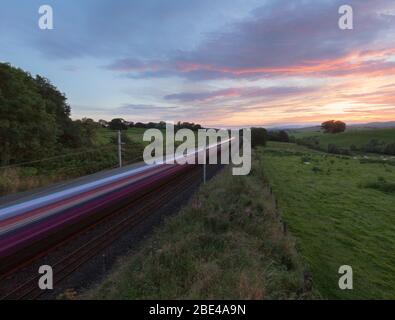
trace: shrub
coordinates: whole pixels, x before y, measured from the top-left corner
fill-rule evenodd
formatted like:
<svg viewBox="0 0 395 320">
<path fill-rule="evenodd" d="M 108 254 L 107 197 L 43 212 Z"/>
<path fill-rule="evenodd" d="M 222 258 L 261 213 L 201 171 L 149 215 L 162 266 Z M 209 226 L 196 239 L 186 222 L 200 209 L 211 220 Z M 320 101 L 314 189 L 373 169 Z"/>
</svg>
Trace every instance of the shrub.
<svg viewBox="0 0 395 320">
<path fill-rule="evenodd" d="M 390 155 L 395 155 L 395 143 L 390 143 L 392 144 L 388 144 L 385 146 L 384 153 Z"/>
<path fill-rule="evenodd" d="M 267 130 L 263 128 L 251 128 L 251 144 L 253 148 L 257 147 L 258 146 L 265 146 L 267 141 Z"/>
<path fill-rule="evenodd" d="M 371 139 L 368 144 L 367 144 L 363 147 L 363 151 L 365 152 L 374 153 L 383 153 L 385 147 L 384 142 L 380 142 L 379 140 L 375 139 Z"/>
<path fill-rule="evenodd" d="M 369 188 L 373 189 L 386 193 L 395 193 L 395 183 L 389 182 L 388 182 L 382 177 L 378 177 L 377 181 L 375 182 L 371 182 L 360 185 L 365 188 Z"/>
<path fill-rule="evenodd" d="M 269 131 L 268 134 L 268 140 L 270 141 L 287 142 L 287 143 L 290 142 L 290 138 L 287 132 L 283 130 L 279 130 L 281 131 Z"/>
<path fill-rule="evenodd" d="M 343 148 L 339 148 L 334 144 L 329 144 L 328 147 L 328 153 L 342 155 L 351 155 L 351 153 L 349 149 Z"/>
</svg>

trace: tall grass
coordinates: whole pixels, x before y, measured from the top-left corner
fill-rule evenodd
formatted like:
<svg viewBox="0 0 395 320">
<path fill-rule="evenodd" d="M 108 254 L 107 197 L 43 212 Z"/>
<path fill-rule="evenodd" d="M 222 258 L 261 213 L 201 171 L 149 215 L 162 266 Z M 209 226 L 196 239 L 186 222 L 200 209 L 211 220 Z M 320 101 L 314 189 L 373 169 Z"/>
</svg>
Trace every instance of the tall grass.
<svg viewBox="0 0 395 320">
<path fill-rule="evenodd" d="M 263 178 L 262 162 L 255 158 L 251 176 L 239 177 L 232 176 L 229 168 L 201 188 L 189 204 L 178 214 L 168 219 L 152 238 L 146 241 L 137 253 L 122 259 L 111 274 L 104 282 L 84 296 L 95 299 L 297 299 L 313 297 L 309 273 L 305 271 L 296 251 L 292 237 L 284 232 L 284 227 L 269 188 Z"/>
</svg>

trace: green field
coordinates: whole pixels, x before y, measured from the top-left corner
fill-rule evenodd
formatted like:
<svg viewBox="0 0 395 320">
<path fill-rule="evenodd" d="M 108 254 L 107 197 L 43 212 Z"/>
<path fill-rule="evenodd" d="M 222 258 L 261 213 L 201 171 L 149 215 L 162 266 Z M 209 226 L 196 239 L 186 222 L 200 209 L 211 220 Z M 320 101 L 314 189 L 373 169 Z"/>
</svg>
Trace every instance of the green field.
<svg viewBox="0 0 395 320">
<path fill-rule="evenodd" d="M 325 298 L 356 298 L 395 299 L 395 293 L 395 179 L 395 166 L 390 163 L 364 163 L 357 159 L 325 154 L 292 144 L 270 143 L 263 151 L 264 172 L 271 182 L 284 216 L 290 227 L 291 232 L 296 236 L 299 250 L 312 270 L 315 286 Z M 353 266 L 354 278 L 354 290 L 343 291 L 338 288 L 338 268 L 343 265 Z M 361 140 L 351 133 L 346 133 L 345 136 Z M 386 131 L 381 135 L 388 138 L 390 131 Z"/>
<path fill-rule="evenodd" d="M 327 150 L 329 144 L 335 144 L 337 147 L 350 149 L 353 145 L 354 146 L 359 149 L 365 147 L 371 140 L 376 140 L 380 143 L 387 144 L 395 143 L 395 129 L 394 128 L 390 129 L 350 129 L 343 133 L 335 134 L 324 134 L 323 132 L 316 130 L 305 130 L 307 131 L 300 130 L 290 131 L 289 134 L 297 139 L 301 139 L 305 138 L 316 137 L 318 139 L 320 147 L 325 150 Z"/>
<path fill-rule="evenodd" d="M 81 148 L 67 151 L 56 156 L 45 159 L 40 159 L 31 163 L 0 168 L 0 196 L 28 190 L 49 185 L 53 183 L 61 182 L 100 171 L 113 168 L 118 166 L 117 132 L 102 128 L 98 128 L 93 138 L 92 145 L 88 148 Z M 131 128 L 123 133 L 123 162 L 125 165 L 137 162 L 142 160 L 144 146 L 149 142 L 143 142 L 142 138 L 145 128 Z"/>
</svg>

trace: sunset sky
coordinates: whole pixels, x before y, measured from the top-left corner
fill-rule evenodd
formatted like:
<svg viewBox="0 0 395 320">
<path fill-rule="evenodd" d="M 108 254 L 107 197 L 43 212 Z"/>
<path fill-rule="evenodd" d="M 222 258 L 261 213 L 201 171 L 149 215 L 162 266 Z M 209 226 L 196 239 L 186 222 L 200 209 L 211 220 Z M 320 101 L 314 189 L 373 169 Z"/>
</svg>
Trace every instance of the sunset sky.
<svg viewBox="0 0 395 320">
<path fill-rule="evenodd" d="M 395 1 L 389 0 L 155 0 L 100 0 L 68 1 L 64 0 L 26 1 L 2 0 L 0 6 L 0 61 L 8 62 L 29 72 L 47 77 L 67 96 L 74 118 L 89 117 L 99 120 L 120 117 L 130 121 L 193 121 L 208 126 L 221 126 L 315 124 L 332 118 L 352 123 L 395 120 Z M 44 4 L 52 5 L 54 12 L 54 30 L 40 30 L 38 26 L 38 8 Z M 354 30 L 340 30 L 338 8 L 345 3 L 354 8 Z"/>
</svg>

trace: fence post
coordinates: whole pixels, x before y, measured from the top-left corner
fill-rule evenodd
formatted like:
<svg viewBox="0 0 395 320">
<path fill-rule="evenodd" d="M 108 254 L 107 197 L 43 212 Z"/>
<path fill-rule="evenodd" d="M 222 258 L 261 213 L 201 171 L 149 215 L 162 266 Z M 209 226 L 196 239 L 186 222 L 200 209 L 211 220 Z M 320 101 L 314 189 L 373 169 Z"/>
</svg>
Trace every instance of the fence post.
<svg viewBox="0 0 395 320">
<path fill-rule="evenodd" d="M 122 166 L 122 147 L 121 134 L 121 130 L 118 130 L 118 153 L 119 165 L 120 169 Z"/>
</svg>

